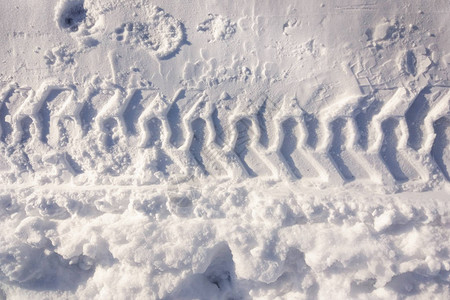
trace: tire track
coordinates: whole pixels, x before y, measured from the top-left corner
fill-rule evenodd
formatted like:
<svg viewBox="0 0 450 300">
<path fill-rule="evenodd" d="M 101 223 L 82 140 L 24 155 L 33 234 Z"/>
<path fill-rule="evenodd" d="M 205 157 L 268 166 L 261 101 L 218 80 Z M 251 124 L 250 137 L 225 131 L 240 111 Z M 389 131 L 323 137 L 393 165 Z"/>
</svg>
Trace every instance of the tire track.
<svg viewBox="0 0 450 300">
<path fill-rule="evenodd" d="M 431 154 L 436 162 L 439 168 L 447 180 L 450 181 L 450 173 L 449 175 L 450 167 L 450 117 L 442 117 L 434 123 L 434 128 L 436 133 L 436 137 L 431 150 Z"/>
<path fill-rule="evenodd" d="M 231 99 L 210 99 L 208 95 L 199 91 L 179 90 L 172 99 L 168 99 L 156 90 L 147 88 L 123 88 L 112 85 L 100 86 L 92 81 L 84 90 L 77 86 L 60 84 L 54 81 L 46 81 L 36 90 L 11 84 L 0 90 L 0 140 L 4 146 L 21 149 L 25 166 L 31 151 L 52 151 L 60 157 L 49 164 L 63 164 L 74 178 L 92 168 L 72 147 L 88 136 L 96 137 L 100 153 L 130 152 L 130 159 L 136 161 L 149 150 L 154 151 L 156 169 L 166 177 L 190 178 L 211 176 L 235 180 L 257 177 L 291 181 L 296 180 L 337 185 L 353 182 L 368 182 L 374 184 L 409 186 L 414 183 L 425 183 L 432 179 L 436 181 L 449 180 L 449 114 L 450 93 L 447 88 L 427 86 L 415 93 L 400 87 L 383 101 L 377 93 L 374 98 L 362 97 L 349 97 L 334 101 L 316 114 L 308 113 L 299 106 L 296 99 L 275 101 L 263 96 L 247 105 L 241 98 L 234 109 L 220 103 Z M 17 160 L 6 155 L 6 164 L 31 173 L 35 170 L 31 167 L 18 167 Z M 31 144 L 43 144 L 42 149 L 20 146 Z M 117 176 L 123 176 L 119 168 Z M 45 170 L 45 165 L 37 169 Z"/>
</svg>

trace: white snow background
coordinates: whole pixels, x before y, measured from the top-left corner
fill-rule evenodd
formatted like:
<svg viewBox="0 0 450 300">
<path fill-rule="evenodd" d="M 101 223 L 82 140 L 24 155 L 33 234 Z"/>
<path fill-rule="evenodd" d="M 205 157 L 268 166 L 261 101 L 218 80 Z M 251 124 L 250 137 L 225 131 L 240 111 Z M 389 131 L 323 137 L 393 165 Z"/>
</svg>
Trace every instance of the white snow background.
<svg viewBox="0 0 450 300">
<path fill-rule="evenodd" d="M 450 155 L 450 3 L 446 1 L 397 0 L 261 1 L 76 0 L 0 1 L 0 299 L 450 299 L 450 240 L 449 189 Z"/>
</svg>

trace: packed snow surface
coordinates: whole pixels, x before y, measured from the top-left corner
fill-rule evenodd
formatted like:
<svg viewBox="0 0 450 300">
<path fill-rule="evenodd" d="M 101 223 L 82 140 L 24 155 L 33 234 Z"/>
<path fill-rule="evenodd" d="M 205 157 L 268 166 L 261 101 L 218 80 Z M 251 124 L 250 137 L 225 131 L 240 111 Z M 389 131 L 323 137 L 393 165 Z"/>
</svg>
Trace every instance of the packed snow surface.
<svg viewBox="0 0 450 300">
<path fill-rule="evenodd" d="M 248 1 L 88 0 L 2 1 L 0 10 L 0 299 L 450 299 L 450 39 L 449 2 L 412 0 Z"/>
</svg>

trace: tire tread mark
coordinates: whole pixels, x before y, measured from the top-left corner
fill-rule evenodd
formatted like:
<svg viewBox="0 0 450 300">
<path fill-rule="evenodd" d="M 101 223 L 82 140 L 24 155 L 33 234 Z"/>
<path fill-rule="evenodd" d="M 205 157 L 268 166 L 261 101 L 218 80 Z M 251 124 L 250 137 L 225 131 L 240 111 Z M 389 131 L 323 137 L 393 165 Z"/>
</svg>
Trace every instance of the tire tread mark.
<svg viewBox="0 0 450 300">
<path fill-rule="evenodd" d="M 449 155 L 450 155 L 449 151 L 450 139 L 449 131 L 450 127 L 450 118 L 446 117 L 442 117 L 434 123 L 434 128 L 436 135 L 431 151 L 431 154 L 435 161 L 437 165 L 442 172 L 447 181 L 450 181 L 449 169 L 450 167 Z M 447 150 L 447 159 L 445 159 L 446 155 L 445 155 Z"/>
</svg>

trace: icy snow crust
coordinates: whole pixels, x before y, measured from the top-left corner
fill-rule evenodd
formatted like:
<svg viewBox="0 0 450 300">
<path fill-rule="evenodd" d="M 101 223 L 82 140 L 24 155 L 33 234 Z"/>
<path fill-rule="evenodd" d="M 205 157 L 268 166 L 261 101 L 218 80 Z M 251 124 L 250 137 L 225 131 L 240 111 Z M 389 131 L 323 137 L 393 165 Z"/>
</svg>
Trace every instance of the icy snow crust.
<svg viewBox="0 0 450 300">
<path fill-rule="evenodd" d="M 13 299 L 385 299 L 450 299 L 449 175 L 450 167 L 450 39 L 447 1 L 276 1 L 209 1 L 205 3 L 177 1 L 58 0 L 33 2 L 1 0 L 0 102 L 0 298 Z"/>
</svg>

